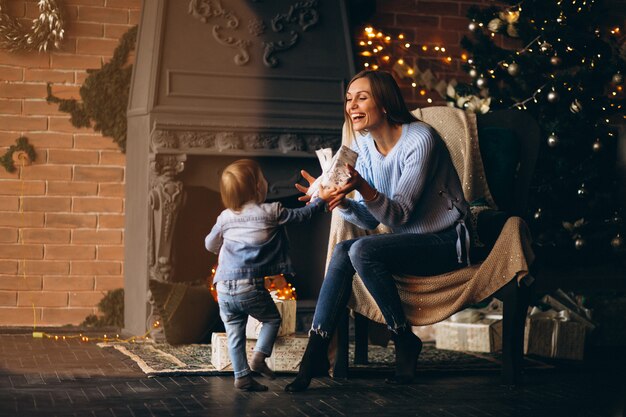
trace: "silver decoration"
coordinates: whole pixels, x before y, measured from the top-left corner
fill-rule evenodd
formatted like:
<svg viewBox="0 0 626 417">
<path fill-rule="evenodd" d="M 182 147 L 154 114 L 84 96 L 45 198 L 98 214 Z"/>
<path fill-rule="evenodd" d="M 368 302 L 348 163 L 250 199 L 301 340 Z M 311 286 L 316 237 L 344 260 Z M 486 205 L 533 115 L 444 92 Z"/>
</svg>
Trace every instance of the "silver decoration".
<svg viewBox="0 0 626 417">
<path fill-rule="evenodd" d="M 575 114 L 580 112 L 583 108 L 582 104 L 578 99 L 574 99 L 570 106 L 570 111 Z"/>
<path fill-rule="evenodd" d="M 547 97 L 548 102 L 553 103 L 555 103 L 559 101 L 560 97 L 558 93 L 556 91 L 552 90 L 548 92 Z"/>
<path fill-rule="evenodd" d="M 548 146 L 549 146 L 552 148 L 558 146 L 559 142 L 560 141 L 558 136 L 557 135 L 553 133 L 554 134 L 550 134 L 547 139 Z"/>
<path fill-rule="evenodd" d="M 622 74 L 618 72 L 612 76 L 612 82 L 615 84 L 621 84 L 623 81 L 623 76 Z"/>
<path fill-rule="evenodd" d="M 507 72 L 512 76 L 516 76 L 519 74 L 520 70 L 520 68 L 518 64 L 514 62 L 513 61 L 507 68 Z"/>
<path fill-rule="evenodd" d="M 272 68 L 279 65 L 279 60 L 274 56 L 278 52 L 285 51 L 295 46 L 302 32 L 317 24 L 319 20 L 319 14 L 315 8 L 318 4 L 318 0 L 305 0 L 293 4 L 286 13 L 278 14 L 272 18 L 270 26 L 274 33 L 286 33 L 286 38 L 277 41 L 261 40 L 260 45 L 263 50 L 263 61 L 266 66 Z M 226 29 L 237 31 L 240 26 L 240 18 L 233 12 L 224 8 L 219 0 L 190 0 L 188 11 L 192 16 L 204 23 L 208 23 L 213 20 L 221 21 L 226 20 Z M 214 23 L 211 29 L 214 38 L 222 45 L 239 50 L 234 58 L 235 64 L 240 66 L 248 63 L 251 58 L 249 50 L 252 45 L 257 43 L 250 40 L 235 36 L 226 36 L 223 32 L 223 28 L 219 25 Z M 249 19 L 247 26 L 248 34 L 258 38 L 267 33 L 267 26 L 261 18 Z M 286 29 L 287 25 L 291 25 L 291 30 Z"/>
<path fill-rule="evenodd" d="M 555 55 L 550 58 L 550 63 L 554 66 L 556 67 L 561 65 L 562 61 L 562 60 L 559 56 Z"/>
</svg>

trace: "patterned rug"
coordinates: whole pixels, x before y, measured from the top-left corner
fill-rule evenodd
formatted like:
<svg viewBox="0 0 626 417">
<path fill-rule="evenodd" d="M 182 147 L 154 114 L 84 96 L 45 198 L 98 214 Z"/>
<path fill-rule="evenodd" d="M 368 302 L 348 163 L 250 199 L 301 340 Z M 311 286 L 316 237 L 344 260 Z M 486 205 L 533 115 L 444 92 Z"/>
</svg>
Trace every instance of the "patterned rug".
<svg viewBox="0 0 626 417">
<path fill-rule="evenodd" d="M 148 341 L 132 343 L 101 343 L 97 345 L 103 348 L 113 348 L 135 361 L 142 371 L 149 376 L 167 376 L 191 374 L 204 375 L 226 375 L 232 372 L 218 371 L 211 363 L 211 345 L 203 344 L 174 346 L 166 343 L 156 343 Z M 436 349 L 434 343 L 425 343 L 418 361 L 418 372 L 438 371 L 449 372 L 461 372 L 490 371 L 499 372 L 501 368 L 501 355 L 470 352 L 461 352 Z M 390 372 L 394 365 L 394 349 L 391 345 L 387 348 L 369 345 L 368 365 L 353 365 L 353 357 L 354 345 L 350 349 L 350 369 L 359 372 Z M 551 368 L 551 366 L 533 359 L 525 358 L 525 368 Z"/>
</svg>

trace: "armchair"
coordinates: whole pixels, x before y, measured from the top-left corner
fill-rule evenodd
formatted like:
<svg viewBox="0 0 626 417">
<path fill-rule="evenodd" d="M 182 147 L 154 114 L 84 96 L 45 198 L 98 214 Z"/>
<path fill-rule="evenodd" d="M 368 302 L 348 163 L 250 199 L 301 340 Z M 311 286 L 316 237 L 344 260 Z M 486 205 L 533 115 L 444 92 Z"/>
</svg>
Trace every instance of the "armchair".
<svg viewBox="0 0 626 417">
<path fill-rule="evenodd" d="M 536 122 L 526 113 L 514 110 L 497 111 L 477 118 L 458 109 L 440 106 L 414 110 L 416 117 L 434 127 L 446 143 L 463 186 L 464 194 L 468 202 L 481 205 L 474 211 L 475 227 L 484 246 L 474 251 L 472 265 L 446 274 L 428 277 L 394 276 L 407 318 L 412 326 L 425 325 L 439 322 L 467 306 L 493 296 L 503 301 L 503 359 L 502 376 L 504 384 L 511 385 L 519 382 L 523 360 L 523 341 L 526 312 L 529 302 L 529 287 L 533 280 L 530 269 L 534 259 L 529 230 L 520 215 L 525 211 L 529 185 L 537 156 L 541 131 Z M 348 305 L 355 315 L 355 363 L 367 363 L 367 319 L 384 324 L 381 312 L 357 274 L 353 282 L 352 296 Z M 329 258 L 335 243 L 366 234 L 388 232 L 383 225 L 375 231 L 365 231 L 343 220 L 339 213 L 333 212 L 329 241 Z M 348 377 L 348 310 L 338 322 L 334 377 Z"/>
</svg>

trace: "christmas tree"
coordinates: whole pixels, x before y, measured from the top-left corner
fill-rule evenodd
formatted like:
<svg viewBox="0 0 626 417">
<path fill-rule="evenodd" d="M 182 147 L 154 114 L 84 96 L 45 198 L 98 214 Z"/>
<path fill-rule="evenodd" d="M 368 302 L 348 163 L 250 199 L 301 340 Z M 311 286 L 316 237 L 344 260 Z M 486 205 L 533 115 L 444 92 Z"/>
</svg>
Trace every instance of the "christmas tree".
<svg viewBox="0 0 626 417">
<path fill-rule="evenodd" d="M 491 110 L 502 108 L 517 108 L 531 113 L 539 123 L 544 135 L 531 191 L 528 219 L 540 254 L 543 258 L 559 262 L 572 259 L 585 263 L 623 256 L 625 232 L 624 212 L 621 206 L 623 181 L 617 169 L 618 125 L 624 123 L 625 96 L 623 86 L 626 69 L 626 47 L 619 27 L 611 26 L 605 19 L 611 16 L 597 0 L 526 0 L 521 2 L 502 1 L 504 7 L 470 8 L 468 14 L 471 36 L 463 38 L 462 47 L 471 54 L 464 68 L 473 79 L 472 84 L 456 85 L 454 96 L 489 98 Z"/>
</svg>

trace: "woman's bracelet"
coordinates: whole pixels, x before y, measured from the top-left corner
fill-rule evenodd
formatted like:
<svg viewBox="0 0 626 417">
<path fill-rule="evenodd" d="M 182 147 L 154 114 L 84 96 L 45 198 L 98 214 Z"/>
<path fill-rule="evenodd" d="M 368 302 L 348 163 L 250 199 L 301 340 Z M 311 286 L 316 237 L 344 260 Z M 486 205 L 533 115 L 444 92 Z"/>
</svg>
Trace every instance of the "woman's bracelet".
<svg viewBox="0 0 626 417">
<path fill-rule="evenodd" d="M 363 198 L 365 202 L 371 202 L 378 198 L 379 194 L 379 191 L 377 190 L 375 190 L 375 192 L 372 198 L 368 199 Z"/>
</svg>

